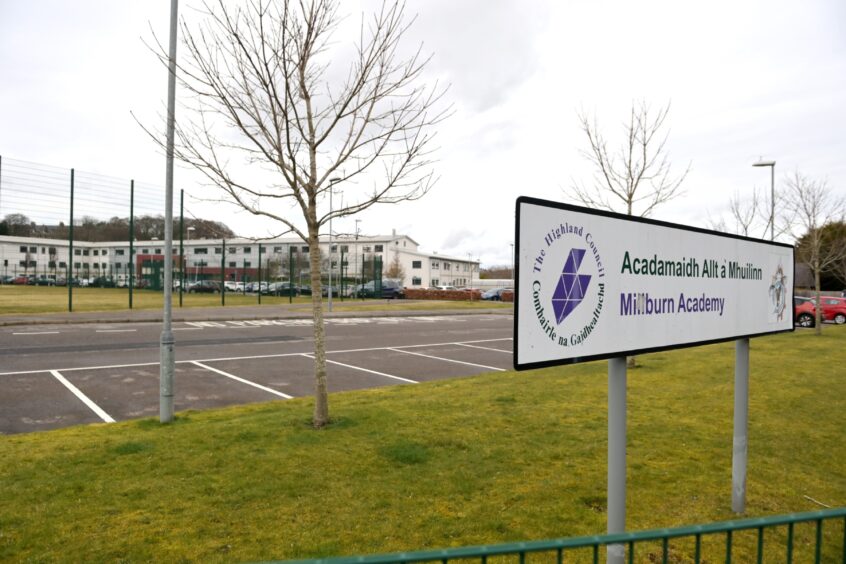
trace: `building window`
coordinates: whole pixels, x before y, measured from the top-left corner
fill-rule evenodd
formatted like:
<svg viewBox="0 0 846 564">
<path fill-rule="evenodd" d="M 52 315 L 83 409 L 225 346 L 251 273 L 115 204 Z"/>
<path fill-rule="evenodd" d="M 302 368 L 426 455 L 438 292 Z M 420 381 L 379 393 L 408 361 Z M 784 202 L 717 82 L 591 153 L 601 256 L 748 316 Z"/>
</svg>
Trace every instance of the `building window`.
<svg viewBox="0 0 846 564">
<path fill-rule="evenodd" d="M 149 254 L 149 249 L 142 249 L 142 254 Z"/>
<path fill-rule="evenodd" d="M 282 251 L 282 247 L 273 247 L 273 253 L 281 253 Z"/>
<path fill-rule="evenodd" d="M 369 246 L 364 246 L 362 250 L 363 250 L 364 254 L 365 253 L 371 252 L 371 247 Z"/>
<path fill-rule="evenodd" d="M 244 247 L 243 249 L 243 253 L 246 254 L 250 254 L 251 252 L 252 247 Z"/>
<path fill-rule="evenodd" d="M 422 280 L 420 277 L 414 276 L 416 277 L 412 277 L 412 285 L 415 286 L 419 286 L 422 284 Z"/>
<path fill-rule="evenodd" d="M 439 279 L 432 279 L 431 282 L 431 286 L 436 287 L 439 285 Z"/>
<path fill-rule="evenodd" d="M 42 247 L 41 250 L 41 254 L 45 254 L 46 250 L 45 247 Z"/>
<path fill-rule="evenodd" d="M 383 245 L 375 245 L 375 252 L 383 252 Z"/>
<path fill-rule="evenodd" d="M 125 252 L 123 249 L 119 249 L 117 250 L 116 251 L 116 255 L 119 256 L 124 256 Z"/>
<path fill-rule="evenodd" d="M 59 262 L 59 268 L 67 268 L 67 263 L 65 262 Z"/>
<path fill-rule="evenodd" d="M 29 260 L 29 267 L 36 267 L 37 263 L 35 260 L 31 260 L 30 262 Z"/>
<path fill-rule="evenodd" d="M 100 255 L 99 254 L 99 250 L 95 249 L 93 251 L 93 255 L 96 256 Z"/>
<path fill-rule="evenodd" d="M 50 247 L 49 250 L 49 254 L 54 255 L 58 254 L 57 253 L 57 251 L 56 247 Z"/>
<path fill-rule="evenodd" d="M 337 245 L 332 245 L 330 249 L 330 252 L 337 252 Z"/>
<path fill-rule="evenodd" d="M 81 263 L 77 262 L 74 263 L 74 268 L 79 269 L 81 267 Z"/>
<path fill-rule="evenodd" d="M 26 253 L 28 252 L 28 248 L 25 246 L 20 246 L 19 252 L 22 253 Z"/>
<path fill-rule="evenodd" d="M 208 248 L 194 248 L 194 254 L 199 254 L 204 255 L 208 254 Z"/>
<path fill-rule="evenodd" d="M 244 268 L 250 268 L 251 266 L 251 262 L 249 261 L 245 261 L 244 264 Z"/>
<path fill-rule="evenodd" d="M 90 253 L 89 249 L 83 249 L 82 251 L 82 255 L 85 256 L 89 256 L 90 254 Z"/>
<path fill-rule="evenodd" d="M 102 257 L 103 256 L 106 256 L 108 254 L 108 250 L 107 249 L 103 249 L 101 252 Z"/>
<path fill-rule="evenodd" d="M 309 247 L 307 246 L 303 246 L 302 245 L 301 250 L 304 253 L 308 253 L 309 251 Z"/>
<path fill-rule="evenodd" d="M 74 249 L 74 255 L 76 256 L 80 256 L 81 254 L 81 250 L 79 249 Z"/>
<path fill-rule="evenodd" d="M 422 267 L 422 261 L 412 261 L 412 268 L 415 269 L 421 269 Z"/>
<path fill-rule="evenodd" d="M 37 253 L 37 248 L 36 246 L 32 246 L 29 248 L 29 252 L 33 254 Z"/>
<path fill-rule="evenodd" d="M 121 268 L 121 264 L 120 262 L 116 262 L 114 265 L 115 269 L 119 269 Z"/>
<path fill-rule="evenodd" d="M 159 248 L 155 249 L 154 255 L 155 254 L 161 254 L 161 250 L 162 249 Z"/>
<path fill-rule="evenodd" d="M 230 261 L 229 263 L 229 267 L 232 268 L 236 268 L 237 266 L 237 262 L 233 261 Z"/>
<path fill-rule="evenodd" d="M 222 253 L 222 249 L 217 247 L 214 249 L 214 253 L 220 255 Z"/>
<path fill-rule="evenodd" d="M 350 252 L 349 251 L 349 246 L 347 245 L 341 245 L 341 252 L 346 253 Z"/>
<path fill-rule="evenodd" d="M 435 270 L 439 269 L 440 265 L 440 263 L 438 262 L 432 262 L 431 265 L 431 269 Z"/>
<path fill-rule="evenodd" d="M 54 261 L 49 261 L 48 263 L 48 267 L 51 268 L 56 268 L 56 262 Z"/>
<path fill-rule="evenodd" d="M 19 263 L 19 266 L 24 267 L 28 266 L 27 265 L 27 262 L 25 260 L 21 260 Z"/>
</svg>

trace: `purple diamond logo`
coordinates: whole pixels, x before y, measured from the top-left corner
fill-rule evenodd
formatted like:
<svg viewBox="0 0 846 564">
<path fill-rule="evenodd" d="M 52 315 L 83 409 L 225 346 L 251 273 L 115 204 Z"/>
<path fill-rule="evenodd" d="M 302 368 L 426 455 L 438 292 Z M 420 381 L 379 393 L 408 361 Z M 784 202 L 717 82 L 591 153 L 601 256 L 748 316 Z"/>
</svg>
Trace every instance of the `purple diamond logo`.
<svg viewBox="0 0 846 564">
<path fill-rule="evenodd" d="M 581 264 L 586 251 L 585 249 L 571 249 L 552 297 L 552 304 L 557 324 L 561 323 L 583 300 L 591 279 L 591 275 L 578 274 L 578 270 Z"/>
</svg>

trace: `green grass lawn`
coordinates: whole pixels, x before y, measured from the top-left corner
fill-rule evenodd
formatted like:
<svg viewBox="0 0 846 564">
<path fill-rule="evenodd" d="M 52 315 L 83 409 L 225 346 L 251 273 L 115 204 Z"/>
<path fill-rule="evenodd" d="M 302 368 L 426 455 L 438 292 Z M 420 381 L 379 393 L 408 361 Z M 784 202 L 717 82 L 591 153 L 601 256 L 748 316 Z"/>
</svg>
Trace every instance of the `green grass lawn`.
<svg viewBox="0 0 846 564">
<path fill-rule="evenodd" d="M 172 426 L 144 420 L 0 438 L 0 561 L 235 561 L 371 553 L 595 534 L 605 531 L 607 362 L 519 373 L 505 372 L 468 378 L 331 395 L 334 424 L 323 432 L 309 429 L 312 401 L 301 399 L 212 411 L 182 413 Z M 628 372 L 628 529 L 635 530 L 730 520 L 734 346 L 725 344 L 640 356 L 641 367 Z M 827 325 L 821 338 L 804 331 L 752 340 L 751 355 L 749 450 L 747 516 L 760 516 L 821 508 L 808 498 L 836 507 L 846 505 L 846 382 L 844 376 L 846 329 Z M 833 545 L 822 561 L 831 562 L 843 544 L 843 522 L 827 525 L 823 536 Z M 814 528 L 797 525 L 797 561 L 807 561 Z M 755 532 L 734 536 L 735 562 L 748 562 Z M 783 561 L 783 533 L 768 533 L 766 562 Z M 721 539 L 705 541 L 707 561 L 721 560 L 724 547 Z M 679 552 L 693 543 L 671 543 L 673 562 L 691 561 Z"/>
<path fill-rule="evenodd" d="M 0 285 L 0 315 L 20 315 L 68 312 L 68 291 L 66 287 L 49 287 Z M 343 300 L 334 298 L 333 311 L 354 311 L 391 309 L 402 310 L 471 309 L 482 308 L 510 308 L 512 304 L 505 304 L 482 301 L 467 302 L 439 301 L 424 302 L 397 300 Z M 129 291 L 125 288 L 73 288 L 73 310 L 79 312 L 128 310 Z M 147 290 L 134 290 L 133 295 L 133 309 L 161 309 L 163 305 L 163 293 Z M 183 293 L 183 307 L 215 307 L 221 304 L 221 294 L 191 294 Z M 258 305 L 257 296 L 226 292 L 225 298 L 226 306 Z M 274 305 L 289 304 L 290 297 L 262 296 L 262 305 Z M 308 307 L 311 303 L 311 296 L 299 296 L 292 299 L 294 304 Z M 173 296 L 174 308 L 179 307 L 178 291 Z"/>
</svg>

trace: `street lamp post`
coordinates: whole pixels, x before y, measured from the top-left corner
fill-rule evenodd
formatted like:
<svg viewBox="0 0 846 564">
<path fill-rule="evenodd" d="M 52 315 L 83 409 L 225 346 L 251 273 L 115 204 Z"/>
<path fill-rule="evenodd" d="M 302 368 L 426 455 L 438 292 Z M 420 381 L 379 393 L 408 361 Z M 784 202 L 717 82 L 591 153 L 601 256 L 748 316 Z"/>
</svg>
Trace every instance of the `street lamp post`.
<svg viewBox="0 0 846 564">
<path fill-rule="evenodd" d="M 329 264 L 328 287 L 327 293 L 328 297 L 328 308 L 329 312 L 332 312 L 332 299 L 333 295 L 332 280 L 332 252 L 333 244 L 332 221 L 334 185 L 342 180 L 340 178 L 337 177 L 329 179 L 330 203 L 329 230 Z"/>
<path fill-rule="evenodd" d="M 760 161 L 755 163 L 751 166 L 756 167 L 771 167 L 771 213 L 770 218 L 771 236 L 771 240 L 774 241 L 774 169 L 776 162 L 774 161 L 770 161 L 758 160 Z"/>
<path fill-rule="evenodd" d="M 512 284 L 515 284 L 514 278 L 515 274 L 514 267 L 515 262 L 514 251 L 514 243 L 510 243 L 511 251 L 511 272 Z"/>
</svg>

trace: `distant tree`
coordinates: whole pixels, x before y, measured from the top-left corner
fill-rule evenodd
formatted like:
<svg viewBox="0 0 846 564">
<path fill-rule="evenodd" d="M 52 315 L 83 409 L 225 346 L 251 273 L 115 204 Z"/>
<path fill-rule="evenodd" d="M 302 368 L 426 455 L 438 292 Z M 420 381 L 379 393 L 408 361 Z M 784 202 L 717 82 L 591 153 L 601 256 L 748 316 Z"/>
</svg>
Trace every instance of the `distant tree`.
<svg viewBox="0 0 846 564">
<path fill-rule="evenodd" d="M 817 303 L 820 304 L 821 277 L 822 273 L 832 269 L 846 258 L 846 246 L 834 242 L 826 235 L 831 229 L 830 225 L 836 222 L 842 222 L 846 204 L 842 198 L 834 195 L 825 180 L 816 180 L 803 175 L 797 170 L 788 178 L 786 194 L 789 222 L 797 242 L 796 248 L 797 258 L 807 263 L 814 276 L 814 288 Z M 821 308 L 817 306 L 815 331 L 818 336 L 822 331 Z"/>
<path fill-rule="evenodd" d="M 32 227 L 33 224 L 27 216 L 19 213 L 13 213 L 5 215 L 3 222 L 6 227 L 7 234 L 11 236 L 21 236 L 23 237 L 30 236 L 33 230 Z"/>
<path fill-rule="evenodd" d="M 385 272 L 385 278 L 391 279 L 404 280 L 405 276 L 405 271 L 401 263 L 399 258 L 399 254 L 395 252 L 393 258 L 389 264 Z"/>
<path fill-rule="evenodd" d="M 821 246 L 824 250 L 823 255 L 834 255 L 829 267 L 820 272 L 820 290 L 841 290 L 846 287 L 846 221 L 841 220 L 831 222 L 822 227 L 820 231 Z M 801 253 L 810 246 L 808 239 L 810 235 L 806 234 L 796 242 L 797 250 Z"/>
<path fill-rule="evenodd" d="M 180 29 L 185 58 L 176 71 L 190 104 L 177 124 L 177 157 L 197 169 L 229 201 L 255 215 L 274 219 L 282 232 L 293 232 L 309 245 L 314 329 L 315 385 L 314 428 L 329 424 L 324 322 L 320 274 L 319 233 L 333 219 L 356 214 L 378 203 L 397 203 L 423 197 L 434 182 L 430 154 L 433 129 L 447 114 L 435 108 L 443 90 L 420 83 L 427 59 L 414 51 L 406 58 L 400 51 L 400 43 L 409 25 L 404 18 L 404 3 L 388 1 L 362 24 L 340 73 L 328 72 L 336 56 L 327 52 L 339 40 L 332 35 L 342 20 L 338 1 L 328 0 L 226 2 L 221 0 L 203 5 L 205 18 L 196 28 L 183 21 Z M 332 187 L 343 190 L 343 204 L 329 210 L 327 197 Z M 168 57 L 162 48 L 161 57 L 165 63 Z"/>
<path fill-rule="evenodd" d="M 512 279 L 512 271 L 510 266 L 494 265 L 496 266 L 487 267 L 480 270 L 480 279 Z"/>
</svg>

